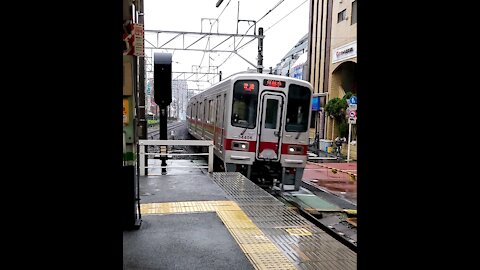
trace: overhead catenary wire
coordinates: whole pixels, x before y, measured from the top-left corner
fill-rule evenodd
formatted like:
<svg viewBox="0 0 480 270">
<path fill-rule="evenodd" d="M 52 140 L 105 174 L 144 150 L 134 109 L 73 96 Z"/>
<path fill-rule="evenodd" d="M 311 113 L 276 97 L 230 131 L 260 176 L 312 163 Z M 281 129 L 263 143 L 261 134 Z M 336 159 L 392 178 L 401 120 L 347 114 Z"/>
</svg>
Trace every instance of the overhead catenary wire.
<svg viewBox="0 0 480 270">
<path fill-rule="evenodd" d="M 282 20 L 290 15 L 301 6 L 307 2 L 309 0 L 306 0 L 303 2 L 295 8 L 290 12 L 276 22 L 268 28 L 265 31 L 264 29 L 264 33 L 280 22 Z M 253 39 L 244 44 L 239 48 L 237 50 L 241 49 L 242 48 L 253 41 Z"/>
<path fill-rule="evenodd" d="M 229 0 L 229 1 L 225 6 L 214 22 L 212 23 L 210 28 L 209 32 L 210 34 L 213 28 L 213 27 L 228 6 L 230 4 L 231 0 Z M 208 45 L 210 40 L 208 40 L 203 53 L 202 58 L 199 65 L 201 67 L 202 64 L 205 56 Z"/>
<path fill-rule="evenodd" d="M 270 27 L 265 30 L 264 29 L 264 33 L 273 27 L 285 18 L 291 14 L 300 7 L 308 1 L 309 0 L 306 0 L 303 2 L 287 14 L 272 25 Z"/>
<path fill-rule="evenodd" d="M 257 20 L 255 24 L 256 24 L 266 17 L 269 14 L 281 4 L 286 0 L 280 0 L 277 4 L 264 14 L 261 18 Z M 228 57 L 218 66 L 218 68 L 224 64 L 233 54 L 233 53 L 234 52 L 230 53 Z M 254 24 L 252 24 L 247 30 L 245 33 L 245 35 L 247 34 L 249 30 L 253 27 Z M 235 47 L 240 44 L 244 37 L 243 36 Z M 243 47 L 247 44 L 253 41 L 255 39 L 253 39 L 251 40 L 242 46 Z"/>
</svg>

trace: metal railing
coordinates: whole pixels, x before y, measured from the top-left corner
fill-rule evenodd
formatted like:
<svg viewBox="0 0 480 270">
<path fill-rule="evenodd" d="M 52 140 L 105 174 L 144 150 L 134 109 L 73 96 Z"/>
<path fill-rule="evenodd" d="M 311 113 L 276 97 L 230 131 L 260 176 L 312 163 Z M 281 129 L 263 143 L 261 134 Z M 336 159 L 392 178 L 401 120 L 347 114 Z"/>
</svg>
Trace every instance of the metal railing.
<svg viewBox="0 0 480 270">
<path fill-rule="evenodd" d="M 209 173 L 213 172 L 213 148 L 214 146 L 213 141 L 197 140 L 139 140 L 140 168 L 140 176 L 145 176 L 145 169 L 152 168 L 208 168 Z M 176 156 L 181 156 L 208 155 L 208 166 L 167 166 L 145 166 L 145 157 L 148 161 L 148 156 Z M 208 146 L 208 153 L 176 153 L 168 152 L 168 146 L 174 146 Z M 158 152 L 147 153 L 144 148 L 148 146 L 160 146 L 160 150 L 164 146 L 166 147 Z"/>
</svg>

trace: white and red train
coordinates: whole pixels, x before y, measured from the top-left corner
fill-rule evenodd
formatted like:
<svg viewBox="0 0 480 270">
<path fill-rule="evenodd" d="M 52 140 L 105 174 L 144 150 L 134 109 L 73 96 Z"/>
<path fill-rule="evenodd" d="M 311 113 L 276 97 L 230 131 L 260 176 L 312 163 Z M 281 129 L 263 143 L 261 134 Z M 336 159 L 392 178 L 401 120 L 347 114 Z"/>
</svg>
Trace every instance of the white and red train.
<svg viewBox="0 0 480 270">
<path fill-rule="evenodd" d="M 311 114 L 312 86 L 308 82 L 288 77 L 257 73 L 238 73 L 214 85 L 189 99 L 187 110 L 187 124 L 189 133 L 195 138 L 205 140 L 214 140 L 214 153 L 222 162 L 227 171 L 240 172 L 250 179 L 278 187 L 283 190 L 287 191 L 299 189 L 307 159 L 307 153 L 309 138 L 308 134 Z"/>
</svg>

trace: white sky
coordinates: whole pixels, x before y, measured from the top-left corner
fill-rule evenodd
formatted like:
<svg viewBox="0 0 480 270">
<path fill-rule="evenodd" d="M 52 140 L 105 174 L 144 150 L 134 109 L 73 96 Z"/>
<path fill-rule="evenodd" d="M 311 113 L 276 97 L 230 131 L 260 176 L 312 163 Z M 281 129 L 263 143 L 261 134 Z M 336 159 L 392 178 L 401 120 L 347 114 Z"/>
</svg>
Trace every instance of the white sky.
<svg viewBox="0 0 480 270">
<path fill-rule="evenodd" d="M 263 63 L 264 69 L 274 68 L 281 59 L 308 31 L 309 9 L 309 0 L 224 0 L 220 7 L 215 7 L 217 0 L 145 0 L 144 6 L 145 14 L 144 18 L 145 30 L 161 30 L 198 32 L 202 31 L 202 18 L 216 19 L 226 6 L 225 10 L 218 20 L 219 24 L 213 26 L 212 31 L 222 33 L 237 33 L 237 19 L 238 3 L 240 3 L 239 20 L 258 20 L 278 4 L 278 6 L 257 24 L 257 32 L 259 27 L 263 27 L 265 37 L 263 45 Z M 177 50 L 175 52 L 163 50 L 153 50 L 153 52 L 166 52 L 173 53 L 172 62 L 172 71 L 191 71 L 201 64 L 203 72 L 207 72 L 210 58 L 210 66 L 219 66 L 231 53 L 216 53 L 206 54 L 202 52 Z M 234 73 L 254 67 L 234 54 L 217 69 L 223 72 L 223 79 Z M 252 63 L 257 65 L 258 41 L 256 39 L 237 52 Z M 208 41 L 205 37 L 190 48 L 205 49 Z M 244 34 L 250 26 L 247 22 L 240 22 L 238 29 L 238 34 Z M 209 83 L 189 83 L 189 88 L 200 89 L 210 86 Z M 160 45 L 172 38 L 174 34 L 162 34 L 158 36 Z M 231 38 L 216 49 L 233 49 L 233 40 Z M 157 44 L 157 37 L 146 34 L 145 47 L 151 46 L 148 41 Z M 185 39 L 185 47 L 197 40 L 200 36 L 190 36 Z M 219 38 L 210 38 L 211 48 L 222 41 L 227 37 Z M 179 37 L 174 42 L 167 44 L 171 47 L 181 46 L 183 40 Z M 210 24 L 208 20 L 203 20 L 203 32 L 209 32 Z M 301 6 L 275 25 L 275 23 L 294 9 L 301 4 Z M 145 49 L 145 56 L 151 56 L 151 50 Z M 253 35 L 253 26 L 248 33 Z M 146 78 L 154 77 L 150 72 Z M 213 82 L 218 83 L 218 75 Z M 173 74 L 172 79 L 179 75 Z M 207 80 L 206 76 L 200 80 Z M 210 81 L 213 76 L 209 76 Z M 245 43 L 246 39 L 241 44 Z"/>
</svg>

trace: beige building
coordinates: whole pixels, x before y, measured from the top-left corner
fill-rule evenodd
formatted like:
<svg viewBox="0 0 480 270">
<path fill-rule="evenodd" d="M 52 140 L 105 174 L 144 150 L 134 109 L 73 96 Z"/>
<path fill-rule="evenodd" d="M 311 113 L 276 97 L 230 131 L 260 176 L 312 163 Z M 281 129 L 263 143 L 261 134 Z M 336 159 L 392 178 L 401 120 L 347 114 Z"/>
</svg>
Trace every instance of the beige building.
<svg viewBox="0 0 480 270">
<path fill-rule="evenodd" d="M 309 60 L 308 58 L 309 73 L 308 77 L 314 88 L 314 95 L 326 96 L 321 98 L 321 104 L 322 110 L 314 114 L 316 130 L 321 138 L 333 140 L 340 134 L 340 130 L 343 130 L 342 135 L 345 135 L 345 128 L 347 128 L 346 137 L 348 136 L 348 125 L 342 124 L 330 117 L 326 117 L 323 109 L 327 101 L 336 97 L 341 98 L 348 92 L 357 93 L 357 77 L 356 73 L 357 57 L 357 0 L 311 0 L 310 6 Z M 356 140 L 355 124 L 353 125 L 352 140 Z"/>
</svg>

